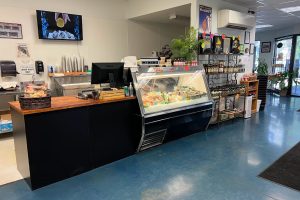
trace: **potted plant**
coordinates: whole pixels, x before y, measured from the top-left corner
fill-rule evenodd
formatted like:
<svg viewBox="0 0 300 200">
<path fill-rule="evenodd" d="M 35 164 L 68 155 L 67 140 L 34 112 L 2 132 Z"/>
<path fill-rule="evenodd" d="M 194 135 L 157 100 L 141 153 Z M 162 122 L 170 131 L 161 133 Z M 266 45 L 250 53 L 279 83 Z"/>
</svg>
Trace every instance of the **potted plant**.
<svg viewBox="0 0 300 200">
<path fill-rule="evenodd" d="M 191 27 L 186 33 L 185 35 L 180 37 L 181 38 L 176 38 L 171 41 L 172 58 L 175 59 L 183 59 L 186 61 L 190 62 L 197 59 L 197 52 L 199 47 L 203 42 L 203 40 L 198 40 L 197 37 L 197 31 L 195 28 Z"/>
<path fill-rule="evenodd" d="M 263 59 L 259 59 L 257 69 L 256 67 L 257 75 L 257 79 L 259 80 L 258 97 L 261 101 L 262 100 L 260 108 L 260 110 L 264 110 L 266 102 L 267 93 L 268 77 L 268 64 Z"/>
<path fill-rule="evenodd" d="M 280 91 L 280 96 L 287 96 L 288 88 L 288 84 L 285 84 L 290 80 L 294 81 L 292 80 L 296 77 L 295 76 L 293 72 L 285 72 L 281 73 L 278 73 L 277 75 Z"/>
</svg>

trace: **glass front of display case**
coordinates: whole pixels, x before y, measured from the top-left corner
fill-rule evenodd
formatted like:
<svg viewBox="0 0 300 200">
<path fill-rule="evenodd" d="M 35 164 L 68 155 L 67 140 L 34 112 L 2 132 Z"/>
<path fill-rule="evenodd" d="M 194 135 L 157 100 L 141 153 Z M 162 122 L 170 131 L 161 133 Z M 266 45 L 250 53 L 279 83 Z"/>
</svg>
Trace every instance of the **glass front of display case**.
<svg viewBox="0 0 300 200">
<path fill-rule="evenodd" d="M 207 85 L 205 73 L 202 67 L 172 67 L 166 68 L 151 68 L 141 69 L 137 72 L 133 74 L 135 88 L 137 92 L 137 95 L 141 109 L 145 115 L 154 113 L 167 111 L 175 109 L 182 108 L 199 104 L 204 103 L 211 101 L 211 99 Z"/>
</svg>

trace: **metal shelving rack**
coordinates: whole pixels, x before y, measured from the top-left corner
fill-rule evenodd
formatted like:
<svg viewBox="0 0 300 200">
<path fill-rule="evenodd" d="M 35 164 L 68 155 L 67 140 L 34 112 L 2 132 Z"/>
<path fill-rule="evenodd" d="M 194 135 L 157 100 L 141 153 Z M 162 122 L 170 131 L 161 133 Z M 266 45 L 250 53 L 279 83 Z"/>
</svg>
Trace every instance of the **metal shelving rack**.
<svg viewBox="0 0 300 200">
<path fill-rule="evenodd" d="M 238 84 L 238 73 L 244 73 L 245 71 L 244 65 L 239 64 L 239 58 L 241 54 L 200 54 L 199 57 L 199 62 L 203 64 L 206 72 L 208 84 L 212 94 L 215 103 L 214 106 L 214 114 L 212 118 L 211 124 L 217 124 L 244 116 L 245 111 L 243 106 L 243 110 L 239 111 L 238 108 L 240 103 L 245 104 L 245 102 L 240 102 L 239 100 L 241 95 L 245 96 L 245 86 Z M 220 104 L 224 101 L 224 105 Z"/>
</svg>

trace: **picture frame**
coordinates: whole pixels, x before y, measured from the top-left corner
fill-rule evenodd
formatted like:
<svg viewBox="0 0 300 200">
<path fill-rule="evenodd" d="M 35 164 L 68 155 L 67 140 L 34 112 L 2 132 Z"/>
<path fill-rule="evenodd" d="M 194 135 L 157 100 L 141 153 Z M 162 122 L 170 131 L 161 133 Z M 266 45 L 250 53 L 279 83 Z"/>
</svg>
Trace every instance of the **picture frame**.
<svg viewBox="0 0 300 200">
<path fill-rule="evenodd" d="M 261 53 L 270 53 L 271 51 L 271 44 L 273 43 L 269 42 L 262 42 L 261 45 Z"/>
<path fill-rule="evenodd" d="M 243 50 L 244 55 L 250 55 L 250 44 L 244 44 L 244 52 Z"/>
<path fill-rule="evenodd" d="M 213 53 L 218 54 L 223 54 L 224 52 L 223 53 L 224 42 L 222 38 L 222 36 L 214 36 L 213 41 L 212 50 L 213 48 Z"/>
<path fill-rule="evenodd" d="M 249 31 L 245 31 L 244 40 L 244 44 L 250 44 L 251 39 L 250 36 L 250 32 Z"/>
<path fill-rule="evenodd" d="M 212 41 L 210 37 L 210 35 L 207 35 L 203 38 L 202 34 L 199 34 L 198 39 L 201 40 L 203 39 L 204 40 L 204 44 L 202 47 L 200 44 L 199 49 L 199 54 L 211 54 L 212 52 Z"/>
<path fill-rule="evenodd" d="M 240 48 L 240 42 L 238 38 L 238 37 L 233 38 L 235 39 L 231 38 L 231 52 L 229 53 L 238 54 L 240 53 L 239 46 Z"/>
<path fill-rule="evenodd" d="M 21 24 L 13 23 L 0 22 L 0 38 L 9 39 L 23 39 L 22 29 L 22 25 Z"/>
<path fill-rule="evenodd" d="M 200 5 L 199 8 L 199 33 L 211 33 L 212 29 L 212 9 L 211 7 L 203 6 L 205 5 Z"/>
<path fill-rule="evenodd" d="M 225 37 L 223 41 L 223 51 L 226 55 L 227 54 L 231 53 L 232 49 L 231 48 L 231 38 L 229 37 Z"/>
<path fill-rule="evenodd" d="M 250 55 L 254 55 L 255 53 L 255 44 L 251 43 L 249 46 L 249 53 Z"/>
</svg>

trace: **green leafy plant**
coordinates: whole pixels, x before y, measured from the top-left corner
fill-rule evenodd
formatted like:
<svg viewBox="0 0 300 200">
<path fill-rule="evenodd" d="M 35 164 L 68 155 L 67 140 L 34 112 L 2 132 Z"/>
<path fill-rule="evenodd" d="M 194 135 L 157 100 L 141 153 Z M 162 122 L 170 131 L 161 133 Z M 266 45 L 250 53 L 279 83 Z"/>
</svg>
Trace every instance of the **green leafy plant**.
<svg viewBox="0 0 300 200">
<path fill-rule="evenodd" d="M 186 60 L 187 61 L 191 61 L 196 59 L 199 46 L 200 45 L 205 41 L 203 40 L 198 40 L 197 37 L 197 31 L 195 28 L 191 27 L 186 33 L 185 35 L 180 37 L 181 38 L 176 38 L 171 41 L 171 49 L 173 54 L 172 58 L 174 59 L 178 58 L 182 58 Z"/>
<path fill-rule="evenodd" d="M 256 69 L 258 75 L 260 76 L 264 76 L 268 75 L 268 64 L 264 61 L 266 60 L 259 59 L 258 61 L 258 65 Z"/>
<path fill-rule="evenodd" d="M 274 84 L 279 84 L 280 91 L 281 90 L 286 90 L 288 89 L 288 85 L 287 87 L 286 83 L 288 81 L 291 77 L 293 81 L 295 78 L 295 73 L 293 72 L 281 72 L 276 74 L 274 79 L 273 80 Z"/>
</svg>

